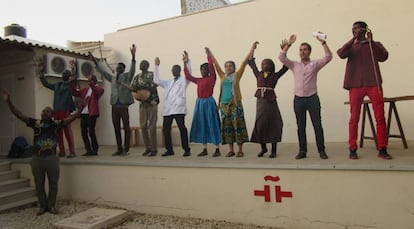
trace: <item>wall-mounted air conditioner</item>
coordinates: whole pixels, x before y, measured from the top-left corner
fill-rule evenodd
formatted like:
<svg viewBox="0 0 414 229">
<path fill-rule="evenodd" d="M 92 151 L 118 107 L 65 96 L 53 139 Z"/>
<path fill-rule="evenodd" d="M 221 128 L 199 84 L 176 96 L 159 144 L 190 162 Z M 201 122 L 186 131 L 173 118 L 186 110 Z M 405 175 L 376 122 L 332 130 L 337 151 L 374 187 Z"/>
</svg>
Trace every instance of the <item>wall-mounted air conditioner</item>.
<svg viewBox="0 0 414 229">
<path fill-rule="evenodd" d="M 87 79 L 87 78 L 91 71 L 93 71 L 95 75 L 95 71 L 94 64 L 92 61 L 81 59 L 77 59 L 77 72 L 80 80 L 81 79 Z"/>
<path fill-rule="evenodd" d="M 53 53 L 48 53 L 46 56 L 46 75 L 54 76 L 57 77 L 61 77 L 64 70 L 70 70 L 70 61 L 75 59 L 74 58 L 66 56 Z"/>
</svg>

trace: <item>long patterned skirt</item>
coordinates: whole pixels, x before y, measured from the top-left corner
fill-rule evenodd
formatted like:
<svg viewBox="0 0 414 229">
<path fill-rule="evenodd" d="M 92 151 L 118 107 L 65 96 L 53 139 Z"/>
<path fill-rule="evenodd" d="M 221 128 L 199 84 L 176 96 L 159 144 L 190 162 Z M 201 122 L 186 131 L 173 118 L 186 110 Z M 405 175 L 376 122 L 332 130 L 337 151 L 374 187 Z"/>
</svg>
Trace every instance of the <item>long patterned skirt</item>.
<svg viewBox="0 0 414 229">
<path fill-rule="evenodd" d="M 242 144 L 249 141 L 248 134 L 245 121 L 244 114 L 243 106 L 241 102 L 236 103 L 238 104 L 231 103 L 227 104 L 222 104 L 220 110 L 222 123 L 221 124 L 222 144 L 229 144 L 233 143 Z"/>
</svg>

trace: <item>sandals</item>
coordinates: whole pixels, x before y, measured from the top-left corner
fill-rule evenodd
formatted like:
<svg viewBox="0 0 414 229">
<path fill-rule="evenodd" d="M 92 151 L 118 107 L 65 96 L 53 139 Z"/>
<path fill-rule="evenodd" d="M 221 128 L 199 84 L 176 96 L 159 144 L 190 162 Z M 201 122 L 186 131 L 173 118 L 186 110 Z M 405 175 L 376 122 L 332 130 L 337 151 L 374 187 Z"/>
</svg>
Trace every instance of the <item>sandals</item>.
<svg viewBox="0 0 414 229">
<path fill-rule="evenodd" d="M 226 157 L 232 157 L 236 155 L 234 152 L 235 151 L 229 151 L 226 155 Z"/>
<path fill-rule="evenodd" d="M 244 153 L 242 152 L 238 152 L 236 157 L 243 157 L 244 155 Z"/>
</svg>

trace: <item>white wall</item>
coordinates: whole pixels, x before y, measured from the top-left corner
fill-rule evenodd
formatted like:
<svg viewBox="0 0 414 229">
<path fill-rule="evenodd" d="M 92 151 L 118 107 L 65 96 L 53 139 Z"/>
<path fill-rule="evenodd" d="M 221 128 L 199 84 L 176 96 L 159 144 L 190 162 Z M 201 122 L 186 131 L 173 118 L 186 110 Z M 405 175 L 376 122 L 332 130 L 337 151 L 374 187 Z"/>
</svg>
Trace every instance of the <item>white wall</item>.
<svg viewBox="0 0 414 229">
<path fill-rule="evenodd" d="M 374 40 L 381 41 L 390 53 L 388 60 L 380 65 L 383 76 L 385 97 L 390 97 L 414 94 L 409 62 L 412 58 L 412 52 L 407 51 L 413 33 L 406 24 L 414 20 L 413 3 L 407 0 L 388 1 L 384 0 L 350 1 L 341 1 L 319 0 L 315 1 L 295 0 L 290 1 L 256 0 L 217 9 L 129 28 L 105 35 L 105 45 L 117 50 L 117 58 L 111 62 L 124 61 L 129 68 L 130 62 L 129 46 L 134 42 L 137 46 L 137 70 L 142 59 L 150 60 L 152 70 L 154 57 L 160 57 L 162 79 L 171 78 L 171 66 L 178 63 L 182 65 L 181 55 L 184 49 L 189 52 L 192 63 L 194 75 L 199 75 L 199 65 L 206 61 L 204 47 L 210 47 L 219 61 L 224 64 L 225 60 L 234 60 L 238 66 L 246 55 L 253 41 L 259 41 L 261 45 L 256 49 L 257 64 L 264 58 L 270 57 L 275 61 L 277 68 L 281 67 L 278 57 L 280 41 L 293 33 L 297 35 L 297 41 L 291 48 L 288 54 L 289 58 L 299 60 L 298 49 L 301 42 L 308 41 L 313 47 L 311 58 L 323 57 L 323 50 L 318 41 L 310 35 L 314 31 L 322 31 L 328 34 L 328 44 L 334 55 L 333 60 L 319 73 L 318 90 L 322 106 L 322 117 L 326 141 L 347 141 L 349 108 L 344 102 L 348 100 L 348 92 L 342 88 L 343 79 L 346 61 L 339 58 L 336 53 L 337 49 L 350 39 L 352 23 L 358 20 L 365 20 L 373 32 Z M 284 123 L 284 133 L 282 142 L 297 142 L 296 129 L 296 122 L 293 111 L 293 88 L 292 73 L 288 71 L 275 88 Z M 251 70 L 247 67 L 241 83 L 247 125 L 250 134 L 254 124 L 256 100 L 253 96 L 255 91 L 256 83 Z M 407 139 L 414 139 L 414 123 L 409 121 L 414 112 L 412 100 L 396 103 Z M 106 131 L 98 133 L 102 144 L 115 144 L 112 128 L 110 107 L 106 105 L 101 117 Z M 190 84 L 188 91 L 188 103 L 189 113 L 186 118 L 187 126 L 191 127 L 192 113 L 196 96 L 196 85 Z M 130 107 L 131 125 L 138 125 L 138 102 Z M 102 99 L 109 105 L 110 85 L 105 82 L 106 92 Z M 308 141 L 314 142 L 313 130 L 309 119 L 308 130 Z M 218 98 L 219 84 L 216 84 L 214 96 Z M 161 120 L 162 103 L 159 108 L 159 124 Z M 163 96 L 163 90 L 159 88 L 159 94 Z M 392 130 L 396 131 L 394 122 Z"/>
<path fill-rule="evenodd" d="M 129 166 L 109 162 L 109 165 L 62 163 L 60 170 L 61 178 L 59 182 L 59 198 L 99 203 L 117 206 L 143 213 L 173 215 L 178 216 L 220 220 L 293 229 L 316 229 L 373 228 L 384 229 L 388 228 L 409 229 L 414 223 L 413 213 L 414 206 L 413 183 L 408 181 L 413 179 L 413 172 L 407 171 L 330 170 L 291 170 L 272 168 L 255 169 L 251 168 L 208 168 L 139 166 L 130 161 Z M 30 165 L 26 163 L 13 163 L 13 169 L 19 169 L 23 177 L 31 177 Z M 292 198 L 282 198 L 281 202 L 275 202 L 275 186 L 280 186 L 282 192 L 292 192 Z M 266 184 L 270 187 L 270 202 L 265 202 L 263 197 L 254 195 L 254 190 L 263 190 Z M 262 178 L 267 175 L 279 176 L 280 181 L 276 182 L 266 181 Z"/>
</svg>

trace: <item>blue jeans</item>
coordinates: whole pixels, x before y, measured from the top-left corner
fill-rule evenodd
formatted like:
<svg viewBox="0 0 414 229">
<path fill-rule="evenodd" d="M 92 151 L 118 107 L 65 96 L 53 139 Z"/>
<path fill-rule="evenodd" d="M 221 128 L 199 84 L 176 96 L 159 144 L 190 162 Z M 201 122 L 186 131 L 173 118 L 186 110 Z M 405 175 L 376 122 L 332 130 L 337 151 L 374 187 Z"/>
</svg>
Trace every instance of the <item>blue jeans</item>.
<svg viewBox="0 0 414 229">
<path fill-rule="evenodd" d="M 299 150 L 306 153 L 307 151 L 306 123 L 306 112 L 309 111 L 310 116 L 314 129 L 318 151 L 319 152 L 324 152 L 325 150 L 324 139 L 324 135 L 322 126 L 321 121 L 321 110 L 320 101 L 318 96 L 319 95 L 315 94 L 309 97 L 301 97 L 295 96 L 294 101 L 294 109 L 296 117 L 298 129 L 297 129 L 299 144 Z"/>
</svg>

